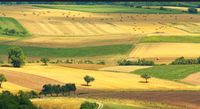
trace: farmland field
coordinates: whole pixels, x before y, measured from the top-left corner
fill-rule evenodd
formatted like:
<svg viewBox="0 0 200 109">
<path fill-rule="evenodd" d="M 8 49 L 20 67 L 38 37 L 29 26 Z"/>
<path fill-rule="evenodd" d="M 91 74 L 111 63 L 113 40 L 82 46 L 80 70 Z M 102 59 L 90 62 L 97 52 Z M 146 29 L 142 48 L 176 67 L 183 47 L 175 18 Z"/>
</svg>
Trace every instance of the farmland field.
<svg viewBox="0 0 200 109">
<path fill-rule="evenodd" d="M 199 94 L 200 86 L 200 64 L 186 65 L 173 65 L 169 64 L 175 59 L 182 56 L 186 58 L 195 58 L 200 57 L 200 14 L 189 14 L 188 9 L 191 5 L 199 11 L 199 3 L 193 3 L 166 3 L 156 4 L 151 6 L 147 3 L 129 3 L 120 2 L 119 4 L 95 5 L 82 4 L 76 5 L 73 3 L 63 5 L 37 4 L 0 5 L 0 75 L 0 84 L 2 80 L 2 88 L 0 88 L 0 92 L 8 90 L 16 94 L 19 90 L 28 91 L 34 90 L 36 94 L 35 98 L 30 100 L 36 105 L 40 106 L 44 109 L 80 109 L 80 105 L 85 101 L 95 101 L 99 105 L 99 109 L 188 109 L 199 109 L 200 93 Z M 20 47 L 26 56 L 23 58 L 23 54 L 20 49 L 8 53 L 10 47 Z M 74 93 L 70 93 L 73 87 L 67 87 L 68 83 L 74 83 L 76 87 L 73 90 Z M 93 82 L 88 82 L 90 78 L 87 75 L 94 77 Z M 16 64 L 21 64 L 20 68 L 14 68 Z M 120 60 L 123 60 L 124 65 L 119 64 Z M 7 82 L 3 82 L 4 76 Z M 155 64 L 149 65 L 150 61 Z M 30 95 L 35 93 L 31 91 Z M 22 65 L 23 61 L 26 64 Z"/>
<path fill-rule="evenodd" d="M 178 10 L 173 10 L 173 8 L 170 12 L 170 10 L 166 11 L 167 10 L 151 9 L 140 8 L 128 7 L 122 6 L 106 5 L 67 5 L 69 6 L 61 5 L 34 5 L 34 7 L 48 8 L 53 9 L 55 9 L 69 10 L 78 11 L 88 12 L 103 13 L 124 13 L 141 14 L 159 14 L 157 13 L 162 14 L 179 14 L 186 13 Z"/>
</svg>

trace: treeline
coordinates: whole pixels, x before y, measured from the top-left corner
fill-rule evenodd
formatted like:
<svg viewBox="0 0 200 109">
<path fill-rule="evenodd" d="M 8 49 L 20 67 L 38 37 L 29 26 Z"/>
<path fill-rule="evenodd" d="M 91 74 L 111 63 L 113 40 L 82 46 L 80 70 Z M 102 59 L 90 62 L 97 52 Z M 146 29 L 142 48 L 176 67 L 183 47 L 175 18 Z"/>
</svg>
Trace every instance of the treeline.
<svg viewBox="0 0 200 109">
<path fill-rule="evenodd" d="M 185 64 L 200 64 L 200 57 L 199 57 L 195 59 L 187 59 L 183 57 L 179 57 L 181 58 L 178 58 L 171 62 L 173 63 L 170 64 L 174 65 Z"/>
<path fill-rule="evenodd" d="M 12 35 L 17 36 L 17 35 L 20 36 L 24 36 L 28 34 L 29 33 L 25 31 L 19 32 L 14 29 L 10 29 L 6 28 L 5 29 L 0 26 L 0 34 L 6 35 L 10 35 L 14 36 Z"/>
<path fill-rule="evenodd" d="M 173 6 L 188 7 L 200 7 L 200 2 L 0 2 L 0 4 L 14 5 L 19 4 L 56 4 L 54 5 L 59 4 L 57 5 L 61 4 L 76 5 L 116 5 L 131 6 Z"/>
<path fill-rule="evenodd" d="M 71 92 L 75 93 L 76 89 L 77 89 L 75 84 L 73 83 L 67 83 L 67 84 L 60 86 L 62 85 L 54 85 L 48 84 L 44 85 L 40 93 L 41 96 L 41 94 L 46 96 L 51 95 L 49 96 L 57 95 L 55 96 L 63 95 L 61 96 L 70 95 L 70 91 Z"/>
<path fill-rule="evenodd" d="M 152 61 L 143 59 L 138 59 L 137 61 L 133 61 L 125 59 L 123 59 L 116 62 L 118 63 L 116 64 L 121 65 L 139 65 L 146 66 L 150 65 L 154 65 L 156 64 Z"/>
<path fill-rule="evenodd" d="M 33 105 L 29 98 L 30 97 L 27 97 L 25 93 L 22 91 L 21 90 L 18 94 L 14 95 L 8 91 L 3 91 L 0 95 L 0 109 L 42 109 L 40 108 L 39 108 Z"/>
</svg>

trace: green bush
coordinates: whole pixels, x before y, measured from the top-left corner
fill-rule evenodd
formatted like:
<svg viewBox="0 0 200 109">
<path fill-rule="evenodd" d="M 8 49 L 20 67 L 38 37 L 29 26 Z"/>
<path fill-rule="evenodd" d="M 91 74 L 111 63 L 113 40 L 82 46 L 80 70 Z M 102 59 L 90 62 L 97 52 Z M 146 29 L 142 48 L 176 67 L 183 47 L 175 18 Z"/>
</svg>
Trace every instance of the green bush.
<svg viewBox="0 0 200 109">
<path fill-rule="evenodd" d="M 149 65 L 154 65 L 156 64 L 152 61 L 147 60 L 143 59 L 139 59 L 136 61 L 132 61 L 124 59 L 121 59 L 123 60 L 119 60 L 118 63 L 117 61 L 118 65 L 140 65 L 144 66 Z"/>
<path fill-rule="evenodd" d="M 98 105 L 97 103 L 93 103 L 86 101 L 85 102 L 81 104 L 80 109 L 97 109 Z"/>
<path fill-rule="evenodd" d="M 195 8 L 192 7 L 188 8 L 188 13 L 195 14 L 199 13 L 197 12 L 199 11 Z"/>
</svg>

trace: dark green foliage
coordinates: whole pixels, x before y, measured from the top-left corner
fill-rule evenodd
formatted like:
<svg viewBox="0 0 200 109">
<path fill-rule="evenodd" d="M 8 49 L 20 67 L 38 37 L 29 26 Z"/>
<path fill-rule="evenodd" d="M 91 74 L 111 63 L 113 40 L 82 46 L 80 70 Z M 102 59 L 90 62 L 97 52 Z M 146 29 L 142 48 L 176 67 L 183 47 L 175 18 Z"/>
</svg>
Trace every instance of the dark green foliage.
<svg viewBox="0 0 200 109">
<path fill-rule="evenodd" d="M 94 81 L 96 79 L 94 77 L 87 75 L 84 77 L 84 79 L 87 84 L 88 87 L 89 85 L 89 83 Z"/>
<path fill-rule="evenodd" d="M 45 64 L 43 65 L 49 65 L 47 64 L 50 60 L 50 59 L 46 57 L 44 57 L 39 60 Z"/>
<path fill-rule="evenodd" d="M 74 92 L 75 94 L 76 89 L 76 85 L 73 83 L 69 83 L 67 84 L 60 86 L 62 85 L 54 85 L 48 84 L 44 85 L 42 90 L 41 93 L 42 94 L 46 95 L 50 94 L 52 96 L 54 94 L 56 94 L 58 96 L 60 94 L 65 95 L 66 94 L 70 95 L 70 92 Z"/>
<path fill-rule="evenodd" d="M 196 59 L 186 59 L 183 57 L 179 57 L 181 58 L 178 58 L 171 62 L 173 63 L 170 63 L 174 65 L 187 64 L 200 64 L 200 57 Z"/>
<path fill-rule="evenodd" d="M 0 109 L 38 109 L 37 107 L 33 105 L 31 101 L 30 101 L 28 97 L 25 96 L 24 92 L 21 91 L 16 95 L 11 94 L 9 91 L 5 91 L 1 93 L 0 96 Z"/>
<path fill-rule="evenodd" d="M 8 54 L 8 58 L 9 62 L 14 66 L 12 67 L 20 67 L 25 64 L 25 56 L 23 50 L 19 47 L 11 47 L 13 48 L 9 48 Z"/>
<path fill-rule="evenodd" d="M 138 59 L 137 61 L 133 61 L 125 59 L 121 59 L 123 60 L 120 60 L 116 63 L 119 65 L 138 65 L 147 66 L 145 65 L 149 66 L 147 65 L 151 66 L 149 65 L 154 65 L 156 64 L 152 61 L 147 60 L 143 59 Z"/>
<path fill-rule="evenodd" d="M 98 105 L 97 103 L 93 103 L 86 101 L 85 102 L 81 104 L 80 109 L 97 109 Z"/>
<path fill-rule="evenodd" d="M 2 74 L 0 74 L 0 88 L 2 88 L 2 83 L 7 81 L 6 77 Z"/>
<path fill-rule="evenodd" d="M 145 79 L 146 81 L 146 83 L 148 83 L 148 79 L 152 78 L 151 77 L 149 74 L 145 73 L 140 75 L 142 76 L 141 77 Z"/>
<path fill-rule="evenodd" d="M 192 7 L 188 8 L 188 13 L 193 14 L 197 14 L 198 12 L 199 11 L 195 8 Z"/>
</svg>

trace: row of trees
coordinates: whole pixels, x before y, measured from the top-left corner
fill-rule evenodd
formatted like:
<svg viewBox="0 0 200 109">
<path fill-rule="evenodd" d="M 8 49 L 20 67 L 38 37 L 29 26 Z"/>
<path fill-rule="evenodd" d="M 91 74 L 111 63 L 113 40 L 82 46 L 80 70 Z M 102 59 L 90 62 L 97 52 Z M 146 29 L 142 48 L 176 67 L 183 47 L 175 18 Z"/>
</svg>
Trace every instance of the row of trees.
<svg viewBox="0 0 200 109">
<path fill-rule="evenodd" d="M 120 60 L 116 63 L 119 65 L 140 65 L 144 66 L 149 65 L 154 65 L 156 64 L 152 61 L 147 60 L 143 59 L 138 59 L 137 61 L 133 61 L 125 59 L 121 59 L 123 60 Z"/>
<path fill-rule="evenodd" d="M 179 57 L 181 58 L 178 58 L 171 62 L 173 63 L 170 63 L 174 65 L 185 64 L 200 64 L 200 57 L 199 57 L 195 59 L 187 59 L 183 57 Z"/>
<path fill-rule="evenodd" d="M 0 29 L 0 33 L 4 35 L 17 35 L 24 36 L 28 34 L 26 31 L 21 31 L 21 32 L 14 30 L 16 29 L 11 29 L 5 28 L 4 30 L 1 26 Z"/>
<path fill-rule="evenodd" d="M 41 90 L 40 94 L 44 94 L 46 96 L 47 95 L 51 95 L 52 97 L 54 93 L 55 94 L 58 96 L 60 94 L 62 94 L 64 97 L 67 93 L 67 95 L 70 95 L 70 92 L 74 92 L 75 94 L 76 89 L 76 85 L 73 83 L 69 83 L 67 84 L 60 86 L 62 85 L 54 85 L 48 84 L 44 85 L 42 90 Z"/>
</svg>

